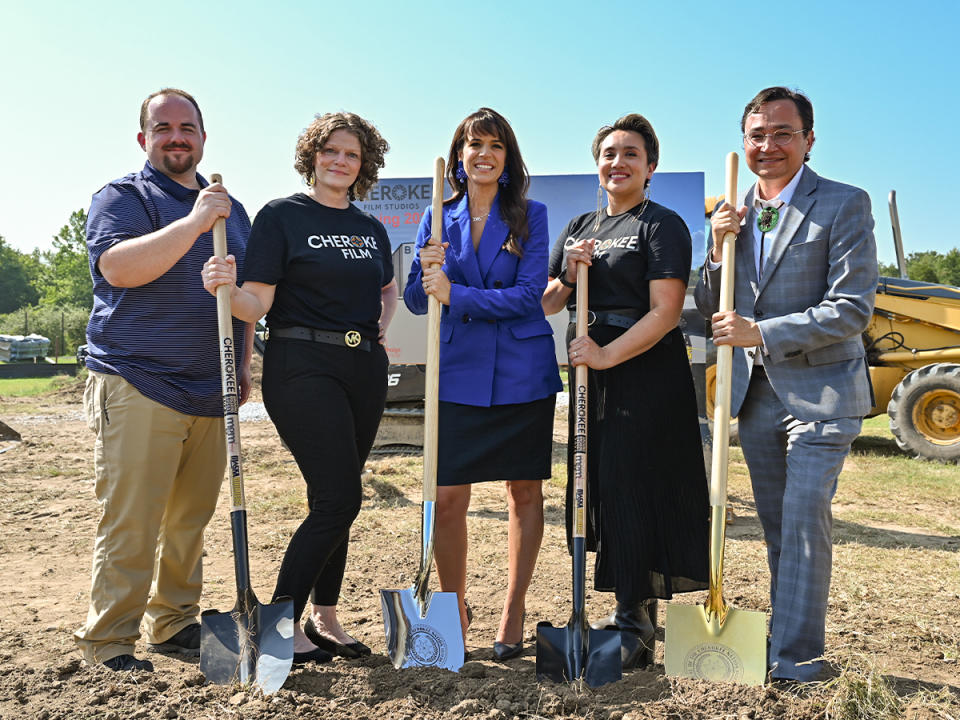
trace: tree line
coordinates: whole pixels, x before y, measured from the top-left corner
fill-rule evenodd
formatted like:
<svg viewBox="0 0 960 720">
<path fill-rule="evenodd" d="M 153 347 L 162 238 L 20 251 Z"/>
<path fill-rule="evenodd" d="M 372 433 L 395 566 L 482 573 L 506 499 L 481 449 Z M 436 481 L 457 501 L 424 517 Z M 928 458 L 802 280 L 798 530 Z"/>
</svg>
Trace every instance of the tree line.
<svg viewBox="0 0 960 720">
<path fill-rule="evenodd" d="M 68 221 L 53 238 L 51 248 L 45 251 L 35 250 L 30 253 L 23 253 L 10 246 L 0 234 L 0 334 L 25 334 L 36 333 L 62 342 L 61 354 L 69 354 L 85 341 L 85 328 L 93 302 L 92 288 L 85 237 L 86 211 L 81 209 L 72 213 Z M 943 253 L 933 250 L 910 253 L 906 260 L 908 277 L 914 280 L 960 287 L 960 249 L 955 248 Z M 880 275 L 899 277 L 899 270 L 892 264 L 879 263 Z"/>
<path fill-rule="evenodd" d="M 914 280 L 925 282 L 942 284 L 960 287 L 960 250 L 954 248 L 944 254 L 936 251 L 926 251 L 910 253 L 906 260 L 908 278 Z M 880 263 L 880 274 L 892 277 L 899 277 L 899 270 L 895 265 Z"/>
<path fill-rule="evenodd" d="M 68 221 L 53 238 L 51 248 L 44 251 L 36 249 L 30 253 L 22 253 L 8 244 L 4 237 L 0 234 L 0 334 L 21 335 L 36 333 L 52 339 L 51 353 L 58 349 L 61 354 L 72 354 L 85 340 L 86 325 L 93 303 L 92 285 L 85 239 L 86 212 L 81 209 L 72 213 Z"/>
</svg>

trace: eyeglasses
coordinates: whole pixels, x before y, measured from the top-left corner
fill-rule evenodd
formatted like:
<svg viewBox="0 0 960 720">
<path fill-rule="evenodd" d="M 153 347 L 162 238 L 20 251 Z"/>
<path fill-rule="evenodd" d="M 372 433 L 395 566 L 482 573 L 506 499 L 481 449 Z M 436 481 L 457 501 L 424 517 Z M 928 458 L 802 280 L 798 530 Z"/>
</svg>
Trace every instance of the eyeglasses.
<svg viewBox="0 0 960 720">
<path fill-rule="evenodd" d="M 782 129 L 771 133 L 752 132 L 743 136 L 744 140 L 748 142 L 754 147 L 760 149 L 764 144 L 767 137 L 772 138 L 774 143 L 778 146 L 785 146 L 791 143 L 795 135 L 806 132 L 805 129 L 791 131 Z"/>
</svg>

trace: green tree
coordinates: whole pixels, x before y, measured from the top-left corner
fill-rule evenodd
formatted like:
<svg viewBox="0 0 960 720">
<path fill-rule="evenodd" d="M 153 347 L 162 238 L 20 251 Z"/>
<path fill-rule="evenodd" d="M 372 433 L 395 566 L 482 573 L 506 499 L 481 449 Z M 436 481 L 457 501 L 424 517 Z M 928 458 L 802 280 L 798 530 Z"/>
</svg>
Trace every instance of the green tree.
<svg viewBox="0 0 960 720">
<path fill-rule="evenodd" d="M 933 250 L 910 253 L 906 260 L 907 274 L 910 279 L 922 282 L 942 284 L 960 287 L 960 249 L 954 248 L 944 254 Z M 899 271 L 895 265 L 880 263 L 879 268 L 881 276 L 899 277 Z"/>
<path fill-rule="evenodd" d="M 72 213 L 68 222 L 53 239 L 53 249 L 42 253 L 42 305 L 71 305 L 92 308 L 93 302 L 92 280 L 90 276 L 85 235 L 86 212 L 82 208 Z"/>
<path fill-rule="evenodd" d="M 897 266 L 893 264 L 889 264 L 881 262 L 879 264 L 879 274 L 882 276 L 897 278 L 900 276 L 899 270 Z"/>
<path fill-rule="evenodd" d="M 4 238 L 0 235 L 0 313 L 7 313 L 15 310 L 23 306 L 35 303 L 39 295 L 35 288 L 35 274 L 36 264 L 30 255 L 25 255 L 7 244 Z"/>
</svg>

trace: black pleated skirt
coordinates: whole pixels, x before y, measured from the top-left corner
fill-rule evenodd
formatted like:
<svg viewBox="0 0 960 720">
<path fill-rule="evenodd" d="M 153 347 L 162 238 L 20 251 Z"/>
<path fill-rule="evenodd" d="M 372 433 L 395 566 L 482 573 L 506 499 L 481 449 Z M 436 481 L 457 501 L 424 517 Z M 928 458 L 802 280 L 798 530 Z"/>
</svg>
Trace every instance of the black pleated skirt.
<svg viewBox="0 0 960 720">
<path fill-rule="evenodd" d="M 693 381 L 681 330 L 675 328 L 651 349 L 611 369 L 588 372 L 588 509 L 587 548 L 597 552 L 594 581 L 596 591 L 614 591 L 622 599 L 670 598 L 673 593 L 704 589 L 708 585 L 709 499 Z M 591 326 L 589 335 L 602 347 L 625 331 L 617 327 Z M 570 539 L 570 504 L 572 477 L 568 463 L 567 535 Z"/>
<path fill-rule="evenodd" d="M 551 476 L 551 459 L 553 443 L 553 426 L 556 395 L 551 395 L 545 398 L 526 403 L 480 407 L 448 402 L 439 402 L 438 473 L 438 485 L 449 486 L 499 480 L 527 480 L 546 479 Z"/>
</svg>

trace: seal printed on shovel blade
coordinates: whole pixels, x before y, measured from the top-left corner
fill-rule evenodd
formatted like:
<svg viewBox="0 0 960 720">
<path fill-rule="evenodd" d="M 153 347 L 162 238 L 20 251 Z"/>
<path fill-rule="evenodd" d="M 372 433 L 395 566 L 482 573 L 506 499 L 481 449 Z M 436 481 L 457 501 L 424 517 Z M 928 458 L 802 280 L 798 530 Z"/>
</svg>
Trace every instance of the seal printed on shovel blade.
<svg viewBox="0 0 960 720">
<path fill-rule="evenodd" d="M 725 645 L 716 643 L 705 643 L 693 647 L 686 655 L 684 661 L 687 677 L 699 677 L 715 682 L 727 682 L 742 683 L 744 667 L 738 655 Z"/>
<path fill-rule="evenodd" d="M 447 655 L 447 644 L 442 635 L 427 625 L 417 625 L 412 630 L 410 640 L 410 656 L 419 666 L 444 666 Z"/>
</svg>

